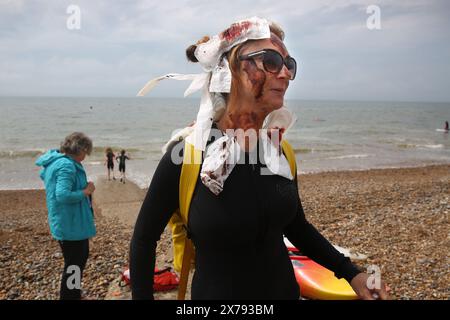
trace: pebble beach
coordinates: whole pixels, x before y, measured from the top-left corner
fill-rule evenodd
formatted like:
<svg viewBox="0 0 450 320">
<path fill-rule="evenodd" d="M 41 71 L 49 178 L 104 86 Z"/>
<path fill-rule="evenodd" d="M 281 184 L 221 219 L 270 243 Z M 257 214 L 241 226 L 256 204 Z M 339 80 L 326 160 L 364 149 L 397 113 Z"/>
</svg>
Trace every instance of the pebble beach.
<svg viewBox="0 0 450 320">
<path fill-rule="evenodd" d="M 428 167 L 331 172 L 299 175 L 300 194 L 307 219 L 334 244 L 351 249 L 368 256 L 366 260 L 355 262 L 362 270 L 373 264 L 380 268 L 383 279 L 391 289 L 390 294 L 392 299 L 437 299 L 448 300 L 450 296 L 449 250 L 450 246 L 450 165 L 426 166 Z M 58 299 L 60 275 L 63 265 L 63 259 L 58 243 L 51 238 L 48 227 L 44 190 L 5 190 L 0 192 L 0 299 Z M 129 299 L 128 287 L 119 288 L 120 273 L 128 266 L 128 254 L 133 225 L 146 191 L 129 182 L 124 186 L 118 181 L 108 181 L 100 180 L 97 186 L 98 195 L 94 196 L 97 234 L 90 242 L 90 254 L 83 280 L 83 295 L 89 299 Z M 170 234 L 165 230 L 157 247 L 157 267 L 170 266 L 172 261 Z M 176 290 L 156 297 L 163 300 L 175 298 Z"/>
</svg>

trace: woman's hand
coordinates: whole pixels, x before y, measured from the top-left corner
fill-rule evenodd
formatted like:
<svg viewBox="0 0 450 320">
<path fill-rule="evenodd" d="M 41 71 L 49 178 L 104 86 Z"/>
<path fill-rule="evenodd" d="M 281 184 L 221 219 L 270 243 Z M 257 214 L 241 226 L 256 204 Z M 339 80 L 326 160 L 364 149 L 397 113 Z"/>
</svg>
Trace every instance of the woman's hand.
<svg viewBox="0 0 450 320">
<path fill-rule="evenodd" d="M 89 182 L 85 189 L 83 191 L 86 196 L 88 196 L 92 194 L 95 190 L 95 186 L 93 182 Z"/>
<path fill-rule="evenodd" d="M 369 279 L 370 275 L 366 273 L 361 272 L 352 279 L 350 284 L 357 295 L 360 299 L 365 300 L 389 300 L 388 292 L 389 288 L 385 285 L 383 281 L 380 281 L 380 288 L 369 289 L 367 285 L 367 280 Z"/>
</svg>

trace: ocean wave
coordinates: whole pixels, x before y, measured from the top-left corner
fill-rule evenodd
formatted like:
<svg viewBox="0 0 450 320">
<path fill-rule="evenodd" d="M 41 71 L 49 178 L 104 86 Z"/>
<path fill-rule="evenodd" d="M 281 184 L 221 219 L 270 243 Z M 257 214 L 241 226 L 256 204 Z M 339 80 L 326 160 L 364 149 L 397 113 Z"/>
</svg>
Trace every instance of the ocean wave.
<svg viewBox="0 0 450 320">
<path fill-rule="evenodd" d="M 137 185 L 138 185 L 139 188 L 144 189 L 148 188 L 151 181 L 152 176 L 142 175 L 132 174 L 126 177 L 128 179 Z"/>
<path fill-rule="evenodd" d="M 144 150 L 134 147 L 127 147 L 109 146 L 94 146 L 92 153 L 97 154 L 104 154 L 106 150 L 106 148 L 111 148 L 113 151 L 114 152 L 118 153 L 119 152 L 123 149 L 124 149 L 128 152 L 127 153 L 135 152 L 139 152 Z"/>
<path fill-rule="evenodd" d="M 88 161 L 87 164 L 92 165 L 103 165 L 103 162 L 101 161 Z"/>
<path fill-rule="evenodd" d="M 444 147 L 444 145 L 442 144 L 397 144 L 398 148 L 402 149 L 417 148 L 422 148 L 435 149 L 439 149 Z"/>
<path fill-rule="evenodd" d="M 0 151 L 0 159 L 6 159 L 29 158 L 35 158 L 43 154 L 53 148 L 38 148 L 34 149 L 14 150 L 4 150 Z M 160 153 L 161 152 L 160 148 L 142 149 L 135 147 L 127 148 L 129 147 L 119 147 L 113 146 L 112 149 L 117 155 L 124 148 L 128 154 L 131 154 L 134 159 L 141 159 L 142 157 L 133 156 L 134 154 Z M 91 156 L 95 156 L 93 157 L 96 158 L 100 156 L 103 158 L 105 151 L 107 147 L 103 146 L 97 146 L 93 148 Z"/>
<path fill-rule="evenodd" d="M 337 160 L 344 159 L 361 158 L 366 158 L 372 156 L 368 154 L 353 154 L 349 155 L 346 155 L 334 157 L 329 157 L 325 159 L 339 159 Z"/>
<path fill-rule="evenodd" d="M 27 158 L 34 158 L 43 154 L 47 150 L 41 149 L 32 149 L 28 150 L 12 150 L 0 151 L 0 158 L 6 159 Z"/>
<path fill-rule="evenodd" d="M 439 149 L 444 147 L 444 145 L 442 144 L 430 144 L 428 145 L 417 145 L 417 147 L 427 148 L 434 149 Z"/>
<path fill-rule="evenodd" d="M 414 144 L 408 144 L 404 143 L 402 144 L 398 144 L 397 147 L 401 149 L 415 148 L 418 146 Z"/>
<path fill-rule="evenodd" d="M 297 153 L 304 154 L 308 153 L 312 153 L 313 151 L 313 149 L 309 148 L 293 148 L 294 152 Z"/>
</svg>

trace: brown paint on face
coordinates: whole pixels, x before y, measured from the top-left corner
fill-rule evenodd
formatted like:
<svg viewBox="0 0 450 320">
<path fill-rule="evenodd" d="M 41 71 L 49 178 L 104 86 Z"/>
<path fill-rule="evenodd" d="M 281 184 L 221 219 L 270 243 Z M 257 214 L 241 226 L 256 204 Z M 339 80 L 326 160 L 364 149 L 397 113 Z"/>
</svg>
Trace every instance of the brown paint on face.
<svg viewBox="0 0 450 320">
<path fill-rule="evenodd" d="M 243 62 L 243 71 L 247 74 L 248 78 L 252 84 L 253 87 L 252 90 L 256 100 L 258 100 L 262 97 L 263 93 L 263 88 L 266 80 L 266 76 L 265 72 L 257 67 L 255 61 L 251 60 L 246 60 L 244 61 Z"/>
</svg>

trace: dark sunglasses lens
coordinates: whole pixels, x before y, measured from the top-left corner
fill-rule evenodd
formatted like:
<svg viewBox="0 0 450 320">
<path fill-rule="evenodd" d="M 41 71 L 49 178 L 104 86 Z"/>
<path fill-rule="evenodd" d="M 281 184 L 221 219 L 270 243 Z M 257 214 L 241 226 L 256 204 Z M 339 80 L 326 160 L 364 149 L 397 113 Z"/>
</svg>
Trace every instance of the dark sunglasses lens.
<svg viewBox="0 0 450 320">
<path fill-rule="evenodd" d="M 296 74 L 297 68 L 297 64 L 294 58 L 288 57 L 286 63 L 286 65 L 291 74 L 291 79 L 294 79 Z"/>
<path fill-rule="evenodd" d="M 267 71 L 273 73 L 277 73 L 282 69 L 283 63 L 283 59 L 281 55 L 276 52 L 272 51 L 267 51 L 264 55 L 263 64 Z"/>
</svg>

